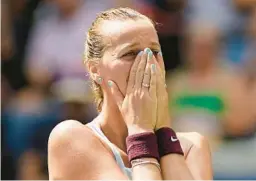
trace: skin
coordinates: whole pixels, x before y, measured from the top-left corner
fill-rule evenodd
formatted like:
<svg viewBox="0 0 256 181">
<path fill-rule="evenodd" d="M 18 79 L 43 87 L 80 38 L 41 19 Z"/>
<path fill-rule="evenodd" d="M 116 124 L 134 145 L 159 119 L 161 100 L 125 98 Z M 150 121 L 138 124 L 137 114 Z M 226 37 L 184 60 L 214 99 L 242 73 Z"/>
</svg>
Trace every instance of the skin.
<svg viewBox="0 0 256 181">
<path fill-rule="evenodd" d="M 158 53 L 160 52 L 160 46 L 156 32 L 152 24 L 146 20 L 138 20 L 136 21 L 108 21 L 103 24 L 102 33 L 106 35 L 106 40 L 109 46 L 106 50 L 102 59 L 98 64 L 91 62 L 88 65 L 92 77 L 96 82 L 100 76 L 104 79 L 101 83 L 104 96 L 104 101 L 101 114 L 93 120 L 102 130 L 107 137 L 116 147 L 119 151 L 126 166 L 130 167 L 126 152 L 126 145 L 125 140 L 127 136 L 143 132 L 154 131 L 163 126 L 171 126 L 169 122 L 168 108 L 159 106 L 162 102 L 166 105 L 168 95 L 162 97 L 158 94 L 163 93 L 167 94 L 164 85 L 163 61 Z M 61 123 L 53 130 L 50 136 L 48 148 L 49 152 L 49 169 L 50 179 L 128 179 L 121 171 L 115 162 L 114 157 L 109 147 L 86 126 L 79 123 L 73 120 L 69 120 Z M 196 133 L 177 133 L 180 140 L 185 156 L 183 157 L 173 154 L 165 156 L 161 160 L 162 174 L 153 164 L 147 164 L 135 167 L 133 171 L 133 179 L 208 179 L 212 179 L 212 174 L 210 153 L 207 141 L 200 135 Z M 152 58 L 148 58 L 145 52 L 137 56 L 138 52 L 142 51 L 146 48 L 150 48 L 153 52 Z M 149 88 L 141 86 L 142 82 L 151 84 Z M 146 80 L 142 77 L 146 73 L 151 76 Z M 171 175 L 165 173 L 168 169 Z M 179 172 L 174 168 L 181 168 Z M 155 69 L 150 65 L 155 64 Z M 107 85 L 111 81 L 110 86 Z"/>
</svg>

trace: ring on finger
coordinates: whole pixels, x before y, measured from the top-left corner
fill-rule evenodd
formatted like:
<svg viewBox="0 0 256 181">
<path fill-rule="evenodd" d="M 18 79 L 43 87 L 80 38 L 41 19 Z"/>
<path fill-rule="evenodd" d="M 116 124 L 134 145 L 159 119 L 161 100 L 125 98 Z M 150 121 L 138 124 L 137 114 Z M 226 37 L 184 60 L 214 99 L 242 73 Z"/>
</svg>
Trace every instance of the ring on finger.
<svg viewBox="0 0 256 181">
<path fill-rule="evenodd" d="M 142 86 L 148 88 L 150 87 L 150 85 L 145 83 L 142 83 Z"/>
</svg>

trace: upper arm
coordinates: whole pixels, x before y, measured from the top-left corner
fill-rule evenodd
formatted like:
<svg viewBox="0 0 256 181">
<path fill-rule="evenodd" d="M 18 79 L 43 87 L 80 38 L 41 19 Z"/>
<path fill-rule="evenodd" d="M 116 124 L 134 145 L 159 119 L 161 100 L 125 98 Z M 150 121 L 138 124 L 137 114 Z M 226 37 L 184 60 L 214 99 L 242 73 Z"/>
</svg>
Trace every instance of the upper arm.
<svg viewBox="0 0 256 181">
<path fill-rule="evenodd" d="M 66 121 L 59 124 L 52 132 L 49 139 L 48 148 L 48 158 L 49 174 L 50 180 L 54 180 L 58 179 L 65 180 L 75 180 L 110 179 L 127 179 L 125 175 L 120 170 L 112 156 L 101 143 L 98 138 L 93 135 L 88 129 L 81 124 L 77 122 L 73 121 Z"/>
<path fill-rule="evenodd" d="M 187 155 L 186 160 L 187 165 L 192 174 L 194 179 L 199 180 L 212 180 L 213 178 L 212 165 L 210 148 L 208 142 L 204 137 L 197 133 L 189 133 L 189 139 L 192 143 L 192 145 Z"/>
</svg>

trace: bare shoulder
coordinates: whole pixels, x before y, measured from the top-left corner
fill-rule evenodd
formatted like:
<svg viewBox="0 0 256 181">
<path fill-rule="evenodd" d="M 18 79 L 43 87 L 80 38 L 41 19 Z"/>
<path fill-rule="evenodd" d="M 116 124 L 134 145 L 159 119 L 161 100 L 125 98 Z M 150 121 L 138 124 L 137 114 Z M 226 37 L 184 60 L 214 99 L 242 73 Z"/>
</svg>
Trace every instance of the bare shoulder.
<svg viewBox="0 0 256 181">
<path fill-rule="evenodd" d="M 48 162 L 49 174 L 50 180 L 86 180 L 101 179 L 105 178 L 112 179 L 116 178 L 118 179 L 125 178 L 119 169 L 114 159 L 112 154 L 106 148 L 97 136 L 86 126 L 74 120 L 67 120 L 57 125 L 53 130 L 50 135 L 48 143 Z M 108 171 L 110 167 L 113 168 L 111 173 Z"/>
<path fill-rule="evenodd" d="M 67 147 L 66 148 L 70 147 L 75 148 L 85 148 L 86 150 L 86 146 L 91 144 L 97 140 L 97 139 L 89 129 L 79 122 L 74 120 L 67 120 L 58 124 L 52 131 L 49 138 L 48 145 L 49 151 L 61 148 L 63 146 Z M 85 140 L 87 144 L 81 144 L 85 142 Z"/>
<path fill-rule="evenodd" d="M 73 120 L 68 120 L 60 123 L 53 129 L 50 135 L 48 143 L 48 161 L 49 173 L 50 179 L 56 180 L 54 179 L 70 180 L 77 179 L 75 180 L 84 179 L 90 179 L 90 168 L 93 167 L 92 161 L 97 161 L 96 157 L 100 154 L 106 155 L 109 152 L 105 152 L 104 148 L 98 138 L 85 126 L 77 121 Z M 87 175 L 83 174 L 84 170 L 87 170 Z"/>
<path fill-rule="evenodd" d="M 70 154 L 74 159 L 76 155 L 84 155 L 81 153 L 86 153 L 89 155 L 92 149 L 88 149 L 95 145 L 97 146 L 101 146 L 101 144 L 99 140 L 93 134 L 88 128 L 79 122 L 74 120 L 67 120 L 60 123 L 54 128 L 50 134 L 48 142 L 48 156 L 51 164 L 51 161 L 60 158 L 65 155 L 66 159 Z M 97 152 L 99 150 L 93 150 Z"/>
<path fill-rule="evenodd" d="M 210 150 L 208 140 L 202 135 L 196 132 L 183 132 L 185 133 L 179 132 L 177 135 L 180 141 L 181 145 L 186 157 L 187 157 L 193 147 L 193 150 L 198 150 L 196 151 L 204 154 L 205 152 L 206 154 L 210 153 Z"/>
</svg>

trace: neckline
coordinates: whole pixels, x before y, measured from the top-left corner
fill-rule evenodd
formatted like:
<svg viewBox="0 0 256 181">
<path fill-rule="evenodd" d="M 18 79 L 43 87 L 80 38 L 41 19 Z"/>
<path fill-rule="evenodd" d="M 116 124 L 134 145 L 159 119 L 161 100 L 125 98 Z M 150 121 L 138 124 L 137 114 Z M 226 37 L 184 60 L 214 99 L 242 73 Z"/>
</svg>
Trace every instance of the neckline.
<svg viewBox="0 0 256 181">
<path fill-rule="evenodd" d="M 99 124 L 95 121 L 93 121 L 89 123 L 93 127 L 97 130 L 94 131 L 98 131 L 98 133 L 105 141 L 108 146 L 109 146 L 113 153 L 117 162 L 121 164 L 120 166 L 121 166 L 126 169 L 126 170 L 131 171 L 132 168 L 126 167 L 120 153 L 116 147 L 107 137 L 101 129 Z"/>
</svg>

